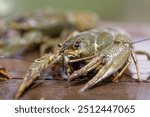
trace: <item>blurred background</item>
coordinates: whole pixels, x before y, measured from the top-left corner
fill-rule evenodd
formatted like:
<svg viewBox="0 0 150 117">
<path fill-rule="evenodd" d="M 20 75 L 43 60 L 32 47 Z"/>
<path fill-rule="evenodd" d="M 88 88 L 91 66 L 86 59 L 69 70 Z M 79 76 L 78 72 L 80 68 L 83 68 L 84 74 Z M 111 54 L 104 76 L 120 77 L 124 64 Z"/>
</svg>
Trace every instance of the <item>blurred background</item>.
<svg viewBox="0 0 150 117">
<path fill-rule="evenodd" d="M 136 22 L 150 22 L 150 17 L 149 13 L 150 9 L 150 1 L 148 0 L 0 0 L 0 17 L 6 16 L 10 16 L 16 14 L 23 13 L 25 12 L 26 13 L 30 12 L 34 10 L 46 8 L 51 8 L 59 10 L 86 10 L 93 11 L 97 12 L 104 21 L 109 21 Z"/>
</svg>

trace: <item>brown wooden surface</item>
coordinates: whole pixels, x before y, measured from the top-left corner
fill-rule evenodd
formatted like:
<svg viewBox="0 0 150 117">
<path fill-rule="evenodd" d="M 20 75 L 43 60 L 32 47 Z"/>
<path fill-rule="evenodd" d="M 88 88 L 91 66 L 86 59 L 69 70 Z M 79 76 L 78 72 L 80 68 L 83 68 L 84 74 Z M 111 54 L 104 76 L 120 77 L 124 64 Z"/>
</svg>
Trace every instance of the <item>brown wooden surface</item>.
<svg viewBox="0 0 150 117">
<path fill-rule="evenodd" d="M 129 70 L 123 75 L 121 81 L 117 83 L 113 83 L 109 81 L 107 81 L 100 83 L 96 86 L 90 90 L 84 93 L 80 93 L 78 92 L 81 87 L 85 84 L 85 82 L 77 83 L 73 83 L 69 84 L 67 81 L 63 80 L 47 80 L 43 77 L 39 80 L 34 83 L 24 94 L 20 99 L 39 99 L 44 96 L 44 99 L 150 99 L 150 85 L 149 80 L 148 80 L 144 82 L 136 82 L 133 78 L 137 77 L 136 76 L 136 71 L 134 67 L 134 64 L 132 63 Z M 0 82 L 0 99 L 13 99 L 14 95 L 18 89 L 22 81 L 22 79 L 26 71 L 33 60 L 38 57 L 38 53 L 36 52 L 30 52 L 20 59 L 10 58 L 1 58 L 0 61 L 0 65 L 7 68 L 10 72 L 10 74 L 13 78 L 14 79 L 8 81 Z M 135 41 L 150 37 L 150 25 L 142 24 L 120 23 L 110 23 L 106 22 L 101 25 L 109 27 L 111 26 L 114 27 L 119 27 L 124 29 L 131 34 L 133 40 L 131 41 Z M 145 56 L 138 56 L 140 70 L 143 79 L 149 79 L 150 75 L 150 63 Z M 147 42 L 142 42 L 134 45 L 135 50 L 144 50 L 150 53 L 150 41 L 145 41 Z"/>
</svg>

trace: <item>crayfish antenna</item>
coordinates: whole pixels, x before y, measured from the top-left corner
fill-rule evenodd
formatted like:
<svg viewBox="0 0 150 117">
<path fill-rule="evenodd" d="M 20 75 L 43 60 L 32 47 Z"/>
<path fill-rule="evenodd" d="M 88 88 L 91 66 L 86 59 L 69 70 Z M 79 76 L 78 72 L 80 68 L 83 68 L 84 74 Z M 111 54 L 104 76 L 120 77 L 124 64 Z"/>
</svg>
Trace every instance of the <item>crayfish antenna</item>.
<svg viewBox="0 0 150 117">
<path fill-rule="evenodd" d="M 132 44 L 141 43 L 139 42 L 149 41 L 150 39 L 150 38 L 147 38 L 137 41 L 130 43 Z"/>
<path fill-rule="evenodd" d="M 22 95 L 26 88 L 28 88 L 33 82 L 39 78 L 41 72 L 50 65 L 55 63 L 56 61 L 57 63 L 58 58 L 57 56 L 50 54 L 45 54 L 44 56 L 34 61 L 29 68 L 26 73 L 22 83 L 18 91 L 15 96 L 16 99 L 20 97 Z"/>
</svg>

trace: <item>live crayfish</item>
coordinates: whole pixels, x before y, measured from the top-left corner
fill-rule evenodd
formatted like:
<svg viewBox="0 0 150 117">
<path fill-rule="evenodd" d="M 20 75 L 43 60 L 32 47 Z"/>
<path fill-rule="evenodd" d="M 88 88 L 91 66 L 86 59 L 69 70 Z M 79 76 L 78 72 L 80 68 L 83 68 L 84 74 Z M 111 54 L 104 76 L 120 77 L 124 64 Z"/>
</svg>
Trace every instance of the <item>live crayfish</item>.
<svg viewBox="0 0 150 117">
<path fill-rule="evenodd" d="M 43 11 L 33 13 L 30 15 L 26 15 L 13 18 L 6 20 L 1 19 L 0 22 L 0 56 L 4 56 L 4 57 L 8 56 L 12 56 L 18 54 L 23 53 L 29 50 L 31 50 L 37 47 L 41 48 L 40 49 L 40 55 L 43 55 L 46 51 L 47 49 L 51 48 L 59 42 L 60 42 L 65 38 L 74 30 L 82 31 L 87 30 L 93 28 L 97 25 L 99 19 L 97 15 L 95 13 L 91 12 L 66 12 L 68 13 L 63 12 L 59 12 L 46 10 L 41 10 Z M 0 71 L 3 76 L 5 70 L 1 68 Z"/>
<path fill-rule="evenodd" d="M 138 65 L 137 59 L 135 53 L 132 48 L 132 44 L 130 40 L 130 36 L 124 31 L 119 29 L 107 28 L 103 28 L 105 29 L 97 29 L 74 34 L 67 39 L 62 45 L 61 49 L 57 53 L 53 54 L 47 54 L 36 60 L 35 61 L 29 68 L 26 73 L 23 81 L 16 95 L 16 98 L 20 97 L 25 89 L 31 85 L 33 81 L 37 79 L 40 75 L 40 74 L 47 66 L 52 65 L 59 62 L 60 63 L 62 62 L 65 71 L 68 76 L 68 78 L 67 78 L 69 82 L 76 79 L 81 76 L 85 76 L 90 72 L 92 71 L 97 74 L 87 83 L 82 87 L 80 91 L 84 91 L 90 88 L 99 82 L 105 79 L 111 75 L 117 74 L 118 75 L 114 77 L 112 81 L 118 81 L 121 76 L 129 65 L 130 63 L 131 58 L 132 58 L 136 66 L 138 80 L 141 81 Z M 81 61 L 84 61 L 84 64 L 75 71 L 71 71 L 75 69 L 73 65 L 71 64 L 75 62 L 79 66 Z M 145 52 L 138 52 L 141 54 L 146 54 L 149 58 L 149 55 Z M 122 70 L 118 73 L 119 72 L 117 71 L 121 69 Z"/>
<path fill-rule="evenodd" d="M 62 12 L 46 10 L 42 10 L 31 14 L 32 15 L 26 15 L 13 18 L 12 18 L 6 21 L 4 20 L 3 19 L 0 23 L 0 56 L 10 56 L 22 53 L 26 51 L 34 48 L 38 46 L 40 46 L 40 54 L 44 54 L 47 48 L 50 48 L 60 41 L 68 35 L 74 30 L 82 31 L 87 30 L 93 28 L 97 25 L 99 19 L 97 15 L 95 13 L 91 12 Z"/>
</svg>

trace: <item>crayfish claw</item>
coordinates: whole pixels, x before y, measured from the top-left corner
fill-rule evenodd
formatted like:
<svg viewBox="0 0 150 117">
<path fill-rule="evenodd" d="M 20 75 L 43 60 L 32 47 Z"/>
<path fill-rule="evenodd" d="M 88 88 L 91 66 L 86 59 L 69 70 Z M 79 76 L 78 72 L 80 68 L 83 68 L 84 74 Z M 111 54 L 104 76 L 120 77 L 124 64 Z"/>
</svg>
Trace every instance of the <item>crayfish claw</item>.
<svg viewBox="0 0 150 117">
<path fill-rule="evenodd" d="M 48 65 L 53 64 L 56 62 L 58 57 L 54 55 L 50 54 L 45 54 L 45 55 L 38 59 L 33 62 L 27 71 L 24 78 L 22 83 L 18 91 L 15 96 L 15 98 L 18 98 L 22 95 L 26 88 L 28 88 L 33 82 L 39 78 L 40 74 L 44 69 L 48 67 Z"/>
</svg>

